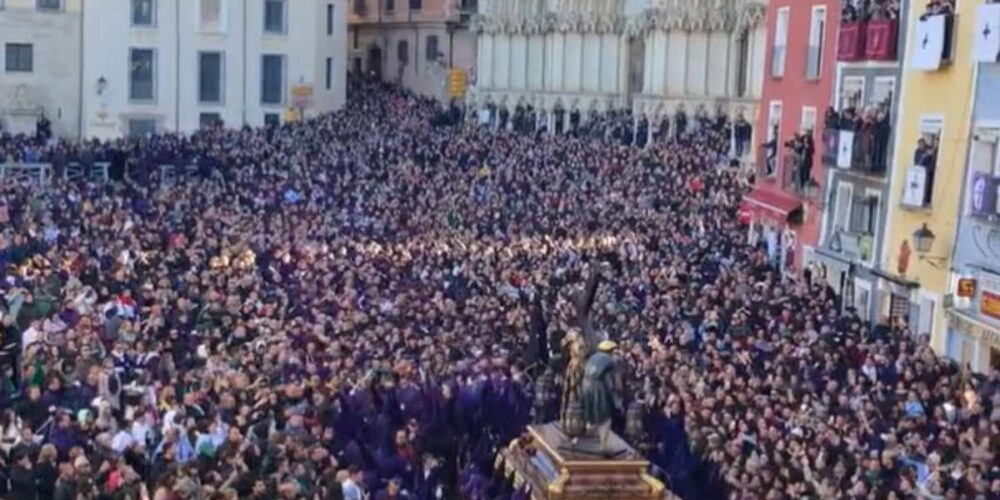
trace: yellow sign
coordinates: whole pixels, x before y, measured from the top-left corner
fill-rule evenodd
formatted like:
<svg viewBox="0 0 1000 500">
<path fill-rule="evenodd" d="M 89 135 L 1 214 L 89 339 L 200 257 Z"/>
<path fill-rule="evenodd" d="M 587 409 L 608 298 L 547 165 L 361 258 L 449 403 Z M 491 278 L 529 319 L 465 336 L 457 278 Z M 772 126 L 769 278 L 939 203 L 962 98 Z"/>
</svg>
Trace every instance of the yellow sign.
<svg viewBox="0 0 1000 500">
<path fill-rule="evenodd" d="M 980 300 L 980 310 L 985 315 L 995 319 L 1000 319 L 1000 295 L 995 294 L 987 291 L 983 291 Z"/>
<path fill-rule="evenodd" d="M 297 122 L 301 119 L 299 108 L 292 107 L 285 109 L 284 114 L 284 119 L 283 121 L 287 123 L 292 123 Z"/>
<path fill-rule="evenodd" d="M 291 87 L 292 100 L 293 106 L 297 108 L 305 108 L 310 104 L 313 94 L 313 87 L 310 85 L 296 85 Z"/>
<path fill-rule="evenodd" d="M 465 70 L 461 69 L 450 69 L 448 76 L 448 95 L 453 98 L 459 98 L 464 97 L 467 84 L 467 74 Z"/>
</svg>

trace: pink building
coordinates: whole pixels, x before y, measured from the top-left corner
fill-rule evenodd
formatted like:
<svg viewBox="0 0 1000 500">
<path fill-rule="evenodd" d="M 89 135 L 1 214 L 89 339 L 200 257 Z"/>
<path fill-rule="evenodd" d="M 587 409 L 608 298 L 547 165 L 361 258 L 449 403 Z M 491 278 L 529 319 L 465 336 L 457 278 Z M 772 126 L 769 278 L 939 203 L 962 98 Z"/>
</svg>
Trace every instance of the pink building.
<svg viewBox="0 0 1000 500">
<path fill-rule="evenodd" d="M 820 234 L 822 217 L 823 167 L 821 160 L 820 136 L 824 114 L 830 104 L 835 76 L 836 45 L 840 14 L 840 2 L 836 0 L 770 0 L 767 13 L 768 41 L 765 72 L 758 126 L 765 144 L 758 153 L 756 185 L 744 202 L 744 217 L 751 222 L 754 234 L 766 238 L 777 238 L 780 261 L 787 268 L 801 268 L 804 262 L 803 251 L 816 245 Z"/>
</svg>

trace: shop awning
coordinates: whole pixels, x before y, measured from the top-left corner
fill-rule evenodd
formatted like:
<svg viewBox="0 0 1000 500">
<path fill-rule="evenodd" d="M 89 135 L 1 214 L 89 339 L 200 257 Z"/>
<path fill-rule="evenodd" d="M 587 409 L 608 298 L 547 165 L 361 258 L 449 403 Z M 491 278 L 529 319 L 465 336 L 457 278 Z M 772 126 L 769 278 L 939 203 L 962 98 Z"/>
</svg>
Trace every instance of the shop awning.
<svg viewBox="0 0 1000 500">
<path fill-rule="evenodd" d="M 783 226 L 786 222 L 796 224 L 801 222 L 802 202 L 798 199 L 792 196 L 778 192 L 770 191 L 755 188 L 744 196 L 741 206 L 741 211 L 751 213 L 755 219 L 767 219 Z"/>
<path fill-rule="evenodd" d="M 898 285 L 908 289 L 920 287 L 920 282 L 912 280 L 903 276 L 897 275 L 878 267 L 871 268 L 871 273 L 880 278 L 884 279 L 890 283 Z"/>
</svg>

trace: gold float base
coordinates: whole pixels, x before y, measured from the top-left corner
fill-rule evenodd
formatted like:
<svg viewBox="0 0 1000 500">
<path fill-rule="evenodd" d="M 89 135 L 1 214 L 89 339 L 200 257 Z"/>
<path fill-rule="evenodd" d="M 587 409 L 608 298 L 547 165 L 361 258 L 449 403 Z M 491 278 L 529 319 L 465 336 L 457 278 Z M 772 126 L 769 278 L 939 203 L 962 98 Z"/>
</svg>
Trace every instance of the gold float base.
<svg viewBox="0 0 1000 500">
<path fill-rule="evenodd" d="M 676 497 L 665 489 L 664 484 L 647 473 L 649 464 L 619 436 L 612 434 L 606 446 L 601 447 L 595 438 L 582 438 L 575 443 L 562 432 L 556 423 L 529 426 L 525 435 L 515 440 L 497 456 L 496 466 L 513 479 L 515 486 L 521 488 L 526 486 L 533 500 L 659 500 Z"/>
</svg>

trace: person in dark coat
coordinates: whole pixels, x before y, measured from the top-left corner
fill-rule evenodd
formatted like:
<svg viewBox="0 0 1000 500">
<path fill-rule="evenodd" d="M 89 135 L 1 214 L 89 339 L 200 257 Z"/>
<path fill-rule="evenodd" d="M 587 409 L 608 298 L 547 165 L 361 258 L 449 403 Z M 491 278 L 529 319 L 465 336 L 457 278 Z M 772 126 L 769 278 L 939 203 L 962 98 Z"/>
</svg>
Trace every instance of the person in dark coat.
<svg viewBox="0 0 1000 500">
<path fill-rule="evenodd" d="M 9 479 L 11 486 L 11 490 L 8 496 L 11 500 L 36 500 L 38 491 L 36 487 L 36 476 L 31 461 L 31 457 L 26 454 L 22 453 L 13 457 L 14 464 L 9 473 Z"/>
</svg>

